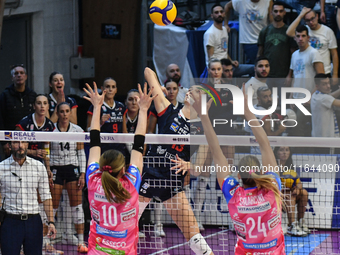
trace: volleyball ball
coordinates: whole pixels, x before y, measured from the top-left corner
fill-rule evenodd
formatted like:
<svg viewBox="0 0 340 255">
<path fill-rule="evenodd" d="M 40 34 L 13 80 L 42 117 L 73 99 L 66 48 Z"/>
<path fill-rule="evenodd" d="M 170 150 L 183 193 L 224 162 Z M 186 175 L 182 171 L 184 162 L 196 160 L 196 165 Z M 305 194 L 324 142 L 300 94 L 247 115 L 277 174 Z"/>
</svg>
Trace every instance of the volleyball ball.
<svg viewBox="0 0 340 255">
<path fill-rule="evenodd" d="M 162 26 L 168 25 L 172 23 L 175 19 L 177 15 L 177 10 L 175 5 L 172 1 L 168 0 L 155 0 L 150 6 L 149 11 L 149 15 L 151 20 L 156 24 Z"/>
<path fill-rule="evenodd" d="M 281 175 L 281 180 L 282 184 L 284 184 L 286 188 L 290 188 L 294 187 L 301 182 L 298 174 L 293 170 L 287 170 L 289 171 L 284 171 Z"/>
</svg>

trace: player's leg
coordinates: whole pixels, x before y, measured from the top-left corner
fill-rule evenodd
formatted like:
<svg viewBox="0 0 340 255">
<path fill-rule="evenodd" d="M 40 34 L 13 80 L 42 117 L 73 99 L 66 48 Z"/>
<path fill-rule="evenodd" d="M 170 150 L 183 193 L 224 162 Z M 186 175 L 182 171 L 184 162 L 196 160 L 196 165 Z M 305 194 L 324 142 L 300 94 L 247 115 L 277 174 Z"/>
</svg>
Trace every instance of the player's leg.
<svg viewBox="0 0 340 255">
<path fill-rule="evenodd" d="M 299 193 L 297 197 L 297 201 L 298 219 L 299 225 L 302 230 L 308 234 L 310 233 L 310 230 L 308 228 L 304 219 L 304 217 L 308 201 L 308 193 L 306 189 L 301 189 L 303 190 L 299 190 Z"/>
<path fill-rule="evenodd" d="M 84 243 L 84 213 L 82 205 L 82 191 L 78 186 L 78 180 L 74 181 L 66 182 L 66 188 L 69 197 L 72 215 L 72 219 L 77 233 L 78 239 L 78 252 L 85 253 L 87 253 L 87 248 L 85 244 Z"/>
<path fill-rule="evenodd" d="M 190 247 L 195 253 L 200 255 L 207 254 L 214 254 L 209 246 L 206 242 L 202 235 L 200 234 L 197 222 L 191 207 L 185 195 L 183 191 L 163 202 L 168 212 L 178 227 L 179 227 L 187 241 L 190 243 Z"/>
<path fill-rule="evenodd" d="M 204 171 L 201 172 L 200 176 L 197 177 L 197 185 L 195 190 L 193 199 L 194 203 L 194 214 L 196 218 L 200 231 L 204 231 L 205 230 L 202 223 L 201 222 L 201 213 L 202 209 L 206 196 L 206 189 L 210 176 L 210 171 L 208 170 L 212 163 L 212 156 L 209 148 L 207 154 L 205 161 L 204 162 Z"/>
</svg>

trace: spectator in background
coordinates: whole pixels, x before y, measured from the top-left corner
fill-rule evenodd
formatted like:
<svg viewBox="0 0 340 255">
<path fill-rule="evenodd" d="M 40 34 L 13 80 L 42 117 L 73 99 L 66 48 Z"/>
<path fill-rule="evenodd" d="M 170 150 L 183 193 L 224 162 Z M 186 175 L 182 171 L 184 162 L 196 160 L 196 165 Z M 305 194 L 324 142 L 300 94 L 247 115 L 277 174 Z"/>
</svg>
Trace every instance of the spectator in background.
<svg viewBox="0 0 340 255">
<path fill-rule="evenodd" d="M 306 7 L 312 9 L 315 7 L 316 2 L 318 2 L 319 0 L 284 0 L 289 6 L 296 10 L 299 15 L 300 13 L 304 7 Z M 325 0 L 320 0 L 320 6 L 321 17 L 320 17 L 323 21 L 325 18 L 325 11 L 324 13 Z M 323 22 L 325 22 L 324 20 Z"/>
<path fill-rule="evenodd" d="M 336 35 L 338 29 L 336 20 L 337 8 L 337 0 L 325 0 L 324 11 L 323 13 L 321 12 L 320 16 L 320 20 L 333 30 L 333 31 Z M 324 1 L 320 1 L 320 3 L 323 3 Z"/>
<path fill-rule="evenodd" d="M 183 103 L 184 98 L 186 93 L 187 93 L 188 89 L 183 87 L 180 83 L 181 77 L 181 72 L 177 64 L 172 64 L 169 64 L 166 70 L 166 76 L 167 78 L 165 82 L 164 83 L 165 86 L 168 80 L 169 82 L 170 80 L 176 82 L 178 85 L 178 92 L 176 98 L 176 100 L 182 103 Z M 165 93 L 167 96 L 167 91 L 164 85 L 161 88 L 164 94 Z"/>
<path fill-rule="evenodd" d="M 245 88 L 247 92 L 249 86 L 253 87 L 253 95 L 252 97 L 253 105 L 255 105 L 258 103 L 258 99 L 257 91 L 260 87 L 264 87 L 264 86 L 268 87 L 266 83 L 268 75 L 269 75 L 270 71 L 270 64 L 268 58 L 264 57 L 265 56 L 261 56 L 256 59 L 255 64 L 255 77 L 252 77 L 249 81 L 245 83 Z"/>
<path fill-rule="evenodd" d="M 339 109 L 340 105 L 340 100 L 336 99 L 340 94 L 340 89 L 337 90 L 331 93 L 330 79 L 323 73 L 315 75 L 316 90 L 313 94 L 311 98 L 312 124 L 312 137 L 339 137 L 339 129 L 335 113 L 335 108 Z M 330 149 L 320 148 L 315 148 L 316 152 L 321 153 L 330 152 Z"/>
<path fill-rule="evenodd" d="M 273 17 L 273 22 L 269 25 L 261 30 L 258 40 L 258 51 L 257 56 L 263 56 L 267 57 L 270 63 L 270 73 L 269 73 L 267 82 L 270 88 L 277 87 L 278 89 L 279 96 L 280 98 L 281 87 L 284 87 L 285 79 L 289 71 L 290 62 L 292 53 L 297 49 L 296 42 L 291 38 L 286 35 L 286 31 L 288 27 L 283 20 L 286 14 L 285 7 L 285 3 L 283 2 L 275 1 L 272 7 L 271 13 Z"/>
<path fill-rule="evenodd" d="M 181 72 L 177 64 L 172 63 L 171 65 L 170 63 L 166 69 L 166 74 L 167 80 L 172 80 L 176 82 L 180 87 L 180 83 L 179 83 L 181 79 Z"/>
<path fill-rule="evenodd" d="M 233 9 L 239 13 L 239 41 L 243 46 L 244 51 L 246 55 L 247 60 L 246 64 L 254 64 L 258 50 L 257 41 L 261 30 L 268 25 L 268 22 L 272 22 L 271 10 L 273 4 L 272 0 L 232 0 L 225 5 L 225 26 L 229 33 L 230 29 L 228 25 L 230 12 Z"/>
<path fill-rule="evenodd" d="M 297 27 L 302 19 L 306 22 L 308 30 L 310 46 L 316 49 L 319 53 L 324 66 L 324 72 L 329 78 L 333 78 L 331 83 L 335 86 L 338 82 L 338 72 L 339 62 L 337 50 L 337 44 L 335 36 L 333 31 L 328 27 L 324 25 L 318 23 L 318 14 L 314 11 L 308 8 L 304 7 L 298 17 L 294 21 L 287 29 L 287 35 L 293 37 L 295 36 L 295 31 Z M 333 74 L 331 74 L 332 70 L 331 62 L 333 65 Z M 315 77 L 314 76 L 308 77 L 310 78 Z"/>
<path fill-rule="evenodd" d="M 13 84 L 9 86 L 1 93 L 0 98 L 0 130 L 14 130 L 17 123 L 24 117 L 34 112 L 33 106 L 36 98 L 36 93 L 26 85 L 27 77 L 27 72 L 25 67 L 21 64 L 22 65 L 13 65 L 11 68 L 11 73 Z M 9 158 L 10 154 L 9 143 L 3 143 L 3 148 L 5 156 Z"/>
<path fill-rule="evenodd" d="M 261 115 L 255 114 L 256 118 L 262 121 L 263 121 L 263 128 L 268 136 L 280 136 L 285 130 L 286 129 L 279 121 L 283 120 L 282 116 L 276 113 L 273 113 L 269 115 Z M 254 105 L 255 110 L 267 110 L 272 107 L 272 93 L 270 89 L 266 86 L 264 86 L 257 89 L 258 104 Z M 258 146 L 252 146 L 251 149 L 251 153 L 256 153 L 261 154 L 260 150 Z M 250 126 L 246 122 L 245 131 L 249 132 L 250 135 L 253 135 L 253 133 Z M 278 120 L 274 122 L 266 120 L 268 119 L 272 119 Z"/>
<path fill-rule="evenodd" d="M 235 69 L 235 76 L 240 77 L 243 75 L 249 75 L 249 76 L 253 73 L 253 69 L 252 65 L 239 65 L 238 60 L 232 60 L 228 53 L 228 34 L 227 30 L 225 26 L 223 26 L 223 22 L 225 17 L 225 13 L 223 7 L 219 4 L 215 4 L 211 9 L 211 16 L 214 22 L 210 27 L 204 34 L 204 48 L 206 63 L 207 68 L 211 59 L 216 59 L 220 60 L 224 58 L 230 60 Z"/>
<path fill-rule="evenodd" d="M 55 110 L 58 104 L 63 103 L 61 102 L 66 102 L 70 105 L 71 109 L 70 122 L 74 123 L 72 124 L 77 124 L 77 108 L 78 106 L 75 100 L 75 99 L 65 96 L 64 90 L 65 84 L 64 78 L 62 74 L 58 72 L 54 72 L 50 74 L 49 79 L 49 84 L 51 92 L 49 95 L 49 112 L 48 110 L 49 115 L 47 117 L 51 119 L 53 123 L 56 123 L 58 120 L 57 114 Z"/>
<path fill-rule="evenodd" d="M 316 73 L 324 73 L 324 68 L 321 56 L 317 50 L 313 48 L 309 45 L 309 36 L 307 27 L 303 25 L 299 25 L 296 29 L 295 35 L 295 39 L 298 45 L 299 49 L 293 53 L 291 61 L 290 70 L 287 77 L 286 85 L 291 87 L 291 80 L 293 76 L 294 79 L 293 87 L 304 88 L 308 90 L 313 93 L 315 89 L 314 79 L 311 77 L 314 77 Z M 297 108 L 295 109 L 297 117 L 297 126 L 293 129 L 294 133 L 291 135 L 298 136 L 311 136 L 311 126 L 307 123 L 311 123 L 311 117 L 306 115 Z M 302 93 L 292 93 L 290 97 L 297 98 L 303 98 L 306 96 Z M 309 112 L 310 110 L 310 102 L 303 104 Z"/>
</svg>

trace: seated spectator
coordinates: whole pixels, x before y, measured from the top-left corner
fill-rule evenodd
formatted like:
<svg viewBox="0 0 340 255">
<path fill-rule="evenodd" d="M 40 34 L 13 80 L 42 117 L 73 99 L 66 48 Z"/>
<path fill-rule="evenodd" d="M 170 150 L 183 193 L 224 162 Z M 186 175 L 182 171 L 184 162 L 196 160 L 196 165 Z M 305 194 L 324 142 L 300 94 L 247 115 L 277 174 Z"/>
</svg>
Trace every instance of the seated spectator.
<svg viewBox="0 0 340 255">
<path fill-rule="evenodd" d="M 308 200 L 308 193 L 306 189 L 304 189 L 299 177 L 295 171 L 294 166 L 292 160 L 292 155 L 290 147 L 276 147 L 274 150 L 274 154 L 278 162 L 278 166 L 285 170 L 279 173 L 282 180 L 282 183 L 286 183 L 286 187 L 281 190 L 283 194 L 289 221 L 288 226 L 287 232 L 289 235 L 296 236 L 300 237 L 307 236 L 310 232 L 304 220 L 304 217 Z M 298 212 L 297 219 L 296 221 L 295 208 L 296 204 Z M 292 177 L 294 178 L 294 182 L 291 182 L 291 180 L 285 180 Z M 289 176 L 285 176 L 285 172 L 290 174 Z"/>
</svg>

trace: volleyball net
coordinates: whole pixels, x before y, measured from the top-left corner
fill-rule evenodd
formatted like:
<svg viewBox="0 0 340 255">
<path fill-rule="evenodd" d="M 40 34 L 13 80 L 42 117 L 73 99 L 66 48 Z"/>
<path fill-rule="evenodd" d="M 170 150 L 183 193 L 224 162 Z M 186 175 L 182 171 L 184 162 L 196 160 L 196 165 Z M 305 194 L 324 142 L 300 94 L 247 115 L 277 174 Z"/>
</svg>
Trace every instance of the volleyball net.
<svg viewBox="0 0 340 255">
<path fill-rule="evenodd" d="M 162 150 L 168 145 L 179 148 L 188 145 L 191 151 L 192 174 L 185 177 L 182 185 L 183 175 L 169 169 L 177 165 L 173 161 L 177 156 L 169 153 L 164 157 L 144 156 L 144 168 L 168 169 L 170 181 L 151 180 L 140 187 L 140 196 L 150 188 L 154 188 L 156 192 L 149 205 L 145 210 L 139 222 L 140 232 L 138 247 L 138 254 L 193 254 L 186 239 L 176 223 L 180 225 L 184 233 L 194 233 L 198 226 L 214 254 L 233 254 L 238 235 L 243 236 L 242 227 L 233 224 L 226 201 L 216 178 L 216 171 L 223 170 L 223 166 L 215 166 L 204 135 L 146 135 L 146 146 L 156 146 L 158 150 Z M 280 166 L 280 156 L 277 148 L 289 148 L 292 158 L 291 165 L 278 167 L 282 183 L 282 190 L 286 206 L 282 214 L 282 227 L 285 233 L 286 254 L 340 254 L 339 234 L 340 224 L 340 154 L 338 150 L 339 143 L 336 138 L 284 137 L 268 137 Z M 69 162 L 67 153 L 61 155 L 60 151 L 76 149 L 71 143 L 84 143 L 87 156 L 88 152 L 89 133 L 0 131 L 1 142 L 26 141 L 36 144 L 50 142 L 50 160 L 53 156 L 53 149 L 58 148 L 59 161 Z M 68 254 L 78 254 L 76 246 L 78 235 L 74 224 L 78 217 L 74 211 L 75 203 L 66 191 L 68 184 L 64 181 L 64 190 L 60 198 L 59 205 L 55 218 L 58 234 L 56 239 L 52 241 L 54 247 Z M 256 139 L 252 136 L 224 136 L 218 135 L 219 143 L 228 161 L 233 176 L 237 179 L 239 160 L 247 155 L 255 155 L 261 163 L 261 155 L 257 153 L 258 147 Z M 102 134 L 100 139 L 105 146 L 112 145 L 122 148 L 128 152 L 133 140 L 133 134 Z M 85 187 L 80 201 L 84 210 L 85 241 L 89 232 L 91 202 L 87 198 L 87 192 Z M 303 231 L 297 220 L 302 217 L 309 232 Z M 123 243 L 107 243 L 113 250 L 119 250 Z M 15 181 L 16 175 L 4 177 L 0 182 Z M 295 232 L 288 229 L 293 223 L 300 227 Z M 252 254 L 266 254 L 258 243 L 258 250 Z M 269 222 L 265 227 L 274 228 L 278 222 Z M 293 187 L 304 188 L 296 194 Z M 244 230 L 251 231 L 251 224 Z M 182 192 L 186 196 L 177 196 Z M 6 199 L 3 206 L 6 210 Z M 52 163 L 51 170 L 55 174 Z"/>
</svg>

